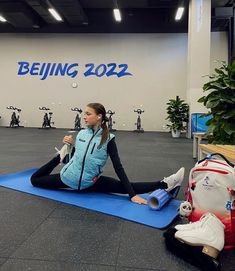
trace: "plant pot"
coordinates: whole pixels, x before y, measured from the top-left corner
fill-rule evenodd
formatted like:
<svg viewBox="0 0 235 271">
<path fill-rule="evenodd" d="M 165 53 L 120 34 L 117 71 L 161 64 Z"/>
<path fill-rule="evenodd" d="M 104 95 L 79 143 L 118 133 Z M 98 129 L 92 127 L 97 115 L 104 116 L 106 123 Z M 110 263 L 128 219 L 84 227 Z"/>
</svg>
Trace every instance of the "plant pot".
<svg viewBox="0 0 235 271">
<path fill-rule="evenodd" d="M 174 138 L 179 138 L 180 136 L 181 131 L 180 130 L 176 130 L 172 129 L 171 131 L 173 139 Z"/>
</svg>

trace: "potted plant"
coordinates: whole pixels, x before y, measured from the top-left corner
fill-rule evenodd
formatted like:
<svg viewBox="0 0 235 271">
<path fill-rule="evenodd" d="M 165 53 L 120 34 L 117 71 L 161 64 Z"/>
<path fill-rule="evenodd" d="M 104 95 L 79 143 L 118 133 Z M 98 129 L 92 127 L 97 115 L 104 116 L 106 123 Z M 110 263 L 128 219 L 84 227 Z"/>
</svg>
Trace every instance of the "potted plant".
<svg viewBox="0 0 235 271">
<path fill-rule="evenodd" d="M 212 80 L 203 85 L 203 91 L 209 93 L 198 100 L 199 103 L 203 103 L 209 110 L 208 115 L 210 114 L 213 117 L 205 123 L 208 127 L 208 142 L 212 144 L 222 144 L 235 145 L 235 59 L 231 64 L 227 64 L 223 60 L 221 63 L 221 67 L 215 69 L 215 74 L 208 77 Z"/>
<path fill-rule="evenodd" d="M 169 120 L 170 124 L 167 124 L 167 127 L 170 128 L 170 129 L 172 133 L 172 137 L 180 137 L 180 135 L 181 131 L 186 130 L 189 117 L 189 108 L 188 104 L 183 101 L 185 100 L 181 100 L 179 96 L 176 96 L 176 99 L 170 99 L 168 103 L 166 104 L 168 105 L 167 109 L 167 113 L 168 115 L 166 119 Z"/>
</svg>

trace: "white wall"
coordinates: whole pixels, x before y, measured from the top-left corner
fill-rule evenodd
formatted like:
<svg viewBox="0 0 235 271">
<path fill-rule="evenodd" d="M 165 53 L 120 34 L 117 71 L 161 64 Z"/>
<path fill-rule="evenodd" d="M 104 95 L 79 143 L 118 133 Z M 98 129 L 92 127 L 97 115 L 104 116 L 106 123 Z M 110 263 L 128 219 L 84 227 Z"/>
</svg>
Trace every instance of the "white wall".
<svg viewBox="0 0 235 271">
<path fill-rule="evenodd" d="M 228 42 L 227 33 L 225 32 L 213 32 L 211 36 L 211 75 L 214 71 L 214 69 L 219 67 L 221 65 L 216 61 L 220 61 L 223 60 L 227 62 L 228 62 Z"/>
<path fill-rule="evenodd" d="M 72 128 L 75 115 L 69 108 L 74 107 L 83 107 L 90 102 L 101 102 L 109 109 L 115 111 L 114 120 L 116 121 L 115 128 L 125 130 L 131 130 L 135 129 L 136 115 L 132 109 L 140 107 L 146 111 L 142 115 L 143 129 L 153 131 L 162 131 L 166 121 L 166 104 L 169 98 L 173 98 L 177 95 L 184 99 L 186 98 L 187 51 L 187 34 L 52 34 L 0 34 L 1 84 L 0 109 L 1 116 L 0 125 L 4 126 L 9 124 L 10 118 L 10 110 L 6 110 L 6 106 L 12 105 L 22 108 L 21 121 L 23 125 L 30 127 L 37 127 L 41 125 L 43 113 L 38 110 L 38 106 L 46 106 L 51 108 L 56 126 L 61 127 Z M 42 81 L 39 76 L 17 76 L 18 66 L 17 61 L 63 63 L 79 63 L 80 74 L 76 78 L 51 76 Z M 114 62 L 118 64 L 126 62 L 129 66 L 128 70 L 134 75 L 119 78 L 115 77 L 83 77 L 84 64 L 91 62 L 97 64 Z M 212 33 L 212 59 L 227 59 L 227 45 L 225 33 Z M 71 84 L 75 82 L 79 84 L 77 88 L 72 88 Z"/>
<path fill-rule="evenodd" d="M 221 64 L 221 59 L 227 62 L 228 56 L 228 49 L 227 34 L 224 32 L 215 32 L 211 33 L 210 42 L 210 48 L 207 48 L 207 43 L 205 46 L 205 51 L 203 45 L 199 44 L 199 50 L 195 50 L 199 53 L 198 54 L 199 60 L 194 60 L 194 66 L 193 68 L 194 74 L 191 74 L 191 88 L 188 94 L 189 94 L 188 98 L 190 101 L 190 113 L 207 113 L 208 109 L 201 103 L 197 102 L 199 98 L 203 96 L 208 94 L 208 91 L 206 92 L 203 91 L 203 85 L 210 80 L 208 74 L 213 74 L 216 67 L 218 68 Z M 210 61 L 207 60 L 208 54 L 210 58 Z M 195 52 L 193 52 L 195 58 Z"/>
</svg>

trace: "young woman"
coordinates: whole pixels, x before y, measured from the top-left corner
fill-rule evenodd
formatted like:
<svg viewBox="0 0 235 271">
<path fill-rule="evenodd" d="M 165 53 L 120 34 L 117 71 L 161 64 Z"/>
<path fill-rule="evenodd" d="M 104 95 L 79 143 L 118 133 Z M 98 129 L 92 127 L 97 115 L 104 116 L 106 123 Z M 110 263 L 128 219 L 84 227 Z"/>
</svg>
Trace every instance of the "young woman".
<svg viewBox="0 0 235 271">
<path fill-rule="evenodd" d="M 43 188 L 56 189 L 70 188 L 78 191 L 89 192 L 117 193 L 128 194 L 132 202 L 140 204 L 147 204 L 146 200 L 137 195 L 153 191 L 160 188 L 169 191 L 180 185 L 183 180 L 184 174 L 184 168 L 182 168 L 176 173 L 160 181 L 152 182 L 138 182 L 134 183 L 129 181 L 128 178 L 120 161 L 114 135 L 109 133 L 106 123 L 107 122 L 106 111 L 103 105 L 98 103 L 91 103 L 86 106 L 84 116 L 84 120 L 87 126 L 87 128 L 79 132 L 76 138 L 75 146 L 75 150 L 71 159 L 62 169 L 60 174 L 50 174 L 55 167 L 64 160 L 70 149 L 68 146 L 73 146 L 74 142 L 72 136 L 64 136 L 63 141 L 64 145 L 57 156 L 34 173 L 31 178 L 32 185 Z M 102 175 L 102 169 L 106 164 L 108 156 L 110 156 L 113 166 L 119 180 Z"/>
</svg>

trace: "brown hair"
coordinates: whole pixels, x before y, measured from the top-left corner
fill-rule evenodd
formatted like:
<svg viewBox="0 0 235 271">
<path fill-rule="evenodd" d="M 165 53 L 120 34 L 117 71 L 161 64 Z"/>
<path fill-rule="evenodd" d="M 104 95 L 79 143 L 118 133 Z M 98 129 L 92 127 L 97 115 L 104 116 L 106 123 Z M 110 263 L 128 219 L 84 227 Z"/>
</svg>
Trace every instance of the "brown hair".
<svg viewBox="0 0 235 271">
<path fill-rule="evenodd" d="M 102 133 L 102 137 L 99 146 L 100 147 L 104 144 L 109 137 L 109 131 L 107 126 L 106 123 L 108 120 L 108 118 L 106 116 L 106 112 L 105 108 L 102 104 L 98 103 L 90 103 L 86 106 L 95 110 L 95 111 L 97 115 L 100 114 L 102 115 L 101 126 L 102 130 L 103 129 Z"/>
</svg>

